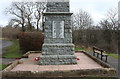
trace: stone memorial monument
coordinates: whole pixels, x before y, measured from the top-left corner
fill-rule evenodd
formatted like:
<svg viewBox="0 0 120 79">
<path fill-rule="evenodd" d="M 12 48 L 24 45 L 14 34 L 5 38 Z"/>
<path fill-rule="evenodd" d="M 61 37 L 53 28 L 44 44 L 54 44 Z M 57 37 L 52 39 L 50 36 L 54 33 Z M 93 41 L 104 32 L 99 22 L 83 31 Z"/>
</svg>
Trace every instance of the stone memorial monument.
<svg viewBox="0 0 120 79">
<path fill-rule="evenodd" d="M 74 54 L 75 50 L 74 52 L 74 44 L 72 44 L 72 34 L 71 17 L 72 13 L 69 12 L 69 0 L 48 0 L 47 3 L 47 9 L 45 13 L 44 14 L 45 18 L 44 35 L 44 43 L 42 47 L 42 55 L 40 57 L 39 64 L 42 65 L 56 65 L 73 64 L 77 64 L 77 58 Z M 61 2 L 58 2 L 59 1 Z"/>
</svg>

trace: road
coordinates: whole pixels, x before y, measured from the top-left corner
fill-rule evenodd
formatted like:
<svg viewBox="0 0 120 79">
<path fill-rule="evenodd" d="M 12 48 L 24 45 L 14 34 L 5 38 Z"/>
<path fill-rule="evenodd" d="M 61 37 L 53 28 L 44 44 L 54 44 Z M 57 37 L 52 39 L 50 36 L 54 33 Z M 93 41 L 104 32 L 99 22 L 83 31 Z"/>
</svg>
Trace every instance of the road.
<svg viewBox="0 0 120 79">
<path fill-rule="evenodd" d="M 13 42 L 6 40 L 2 40 L 2 49 L 6 47 L 10 46 L 14 43 Z"/>
<path fill-rule="evenodd" d="M 2 54 L 3 49 L 7 47 L 12 45 L 13 43 L 13 42 L 6 40 L 0 40 L 1 41 L 3 42 L 0 42 L 0 47 L 1 45 L 0 50 L 1 51 L 0 54 L 1 56 Z"/>
<path fill-rule="evenodd" d="M 3 59 L 2 57 L 2 53 L 6 47 L 8 47 L 12 45 L 13 43 L 13 42 L 6 40 L 0 40 L 0 64 L 4 63 L 5 64 L 8 62 L 6 61 L 10 62 L 8 60 L 12 61 L 14 59 Z"/>
</svg>

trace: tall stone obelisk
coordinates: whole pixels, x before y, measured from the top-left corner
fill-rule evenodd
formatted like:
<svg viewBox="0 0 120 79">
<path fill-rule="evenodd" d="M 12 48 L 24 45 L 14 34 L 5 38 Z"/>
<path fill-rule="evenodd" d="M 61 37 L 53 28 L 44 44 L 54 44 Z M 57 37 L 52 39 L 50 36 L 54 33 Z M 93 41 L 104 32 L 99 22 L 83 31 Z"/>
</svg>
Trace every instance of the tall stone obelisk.
<svg viewBox="0 0 120 79">
<path fill-rule="evenodd" d="M 72 44 L 72 34 L 71 17 L 72 13 L 69 12 L 69 0 L 48 0 L 47 5 L 47 9 L 45 13 L 44 12 L 45 20 L 45 25 L 44 30 L 45 28 L 44 35 L 44 43 L 42 47 L 42 56 L 41 54 L 39 64 L 42 65 L 56 65 L 73 64 L 77 64 L 77 59 L 75 55 L 74 54 L 74 44 Z"/>
</svg>

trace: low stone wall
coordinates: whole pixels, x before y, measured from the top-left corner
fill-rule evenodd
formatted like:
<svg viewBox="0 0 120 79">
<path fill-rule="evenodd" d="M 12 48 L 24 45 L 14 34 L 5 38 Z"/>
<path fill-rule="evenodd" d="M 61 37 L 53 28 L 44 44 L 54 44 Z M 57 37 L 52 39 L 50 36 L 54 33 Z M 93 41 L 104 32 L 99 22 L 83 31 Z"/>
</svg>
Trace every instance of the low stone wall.
<svg viewBox="0 0 120 79">
<path fill-rule="evenodd" d="M 28 58 L 29 54 L 34 53 L 41 53 L 41 51 L 29 51 L 23 55 L 22 58 Z"/>
<path fill-rule="evenodd" d="M 12 78 L 14 79 L 15 77 L 20 78 L 24 77 L 24 79 L 33 77 L 33 78 L 37 79 L 35 78 L 49 77 L 115 77 L 112 75 L 115 75 L 114 70 L 110 69 L 105 69 L 107 68 L 103 69 L 91 69 L 93 70 L 89 69 L 84 69 L 78 70 L 64 71 L 47 71 L 43 72 L 39 71 L 31 72 L 33 71 L 8 71 L 10 72 L 6 71 L 7 72 L 3 71 L 3 78 L 9 78 L 7 79 Z"/>
<path fill-rule="evenodd" d="M 13 62 L 13 64 L 12 64 L 3 70 L 3 72 L 7 72 L 12 70 L 13 68 L 19 64 L 24 63 L 21 61 L 15 60 L 17 61 Z"/>
</svg>

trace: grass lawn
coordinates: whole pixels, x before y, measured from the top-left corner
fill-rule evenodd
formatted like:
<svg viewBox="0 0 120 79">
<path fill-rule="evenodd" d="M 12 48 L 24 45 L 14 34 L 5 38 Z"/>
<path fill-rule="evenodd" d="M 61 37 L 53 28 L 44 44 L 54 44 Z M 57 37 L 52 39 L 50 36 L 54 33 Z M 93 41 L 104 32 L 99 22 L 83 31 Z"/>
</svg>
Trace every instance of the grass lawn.
<svg viewBox="0 0 120 79">
<path fill-rule="evenodd" d="M 120 55 L 116 54 L 107 54 L 110 56 L 115 58 L 120 59 Z"/>
<path fill-rule="evenodd" d="M 8 53 L 4 53 L 6 54 L 2 57 L 9 58 L 18 58 L 22 57 L 22 53 L 20 53 L 19 47 L 20 49 L 19 44 L 19 40 L 12 40 L 13 43 L 15 43 L 11 46 L 6 48 L 7 52 Z"/>
<path fill-rule="evenodd" d="M 75 50 L 86 50 L 88 49 L 77 47 L 76 46 Z"/>
<path fill-rule="evenodd" d="M 4 70 L 7 66 L 8 65 L 3 64 L 1 65 L 0 66 L 0 70 Z"/>
</svg>

